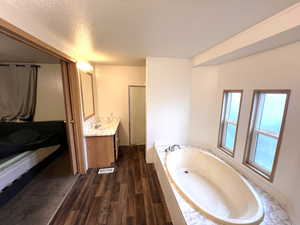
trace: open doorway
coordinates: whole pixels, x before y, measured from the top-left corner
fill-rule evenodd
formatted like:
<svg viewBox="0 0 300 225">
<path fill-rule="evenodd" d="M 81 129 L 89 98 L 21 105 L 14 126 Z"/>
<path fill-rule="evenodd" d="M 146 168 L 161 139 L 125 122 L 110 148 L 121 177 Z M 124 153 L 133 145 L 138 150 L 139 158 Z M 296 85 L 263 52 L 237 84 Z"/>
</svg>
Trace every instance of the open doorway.
<svg viewBox="0 0 300 225">
<path fill-rule="evenodd" d="M 145 147 L 146 139 L 146 110 L 145 112 L 146 107 L 145 98 L 146 100 L 145 93 L 145 86 L 141 85 L 137 86 L 138 85 L 130 85 L 129 88 L 129 142 L 130 146 Z"/>
<path fill-rule="evenodd" d="M 74 104 L 78 94 L 74 88 L 78 86 L 76 82 L 76 69 L 75 64 L 57 55 L 48 52 L 38 44 L 33 47 L 34 38 L 28 43 L 22 36 L 30 37 L 15 28 L 14 31 L 22 35 L 18 35 L 0 26 L 0 86 L 1 90 L 0 99 L 0 204 L 0 221 L 5 224 L 47 224 L 76 180 L 75 174 L 82 169 L 80 162 L 78 142 L 81 138 L 77 131 L 80 131 L 79 113 L 74 114 L 79 104 Z"/>
</svg>

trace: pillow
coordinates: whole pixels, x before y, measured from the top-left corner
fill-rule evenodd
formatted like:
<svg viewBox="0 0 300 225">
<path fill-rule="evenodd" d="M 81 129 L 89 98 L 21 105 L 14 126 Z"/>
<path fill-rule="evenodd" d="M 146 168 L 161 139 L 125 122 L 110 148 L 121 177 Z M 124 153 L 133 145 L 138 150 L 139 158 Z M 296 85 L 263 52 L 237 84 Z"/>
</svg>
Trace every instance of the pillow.
<svg viewBox="0 0 300 225">
<path fill-rule="evenodd" d="M 13 143 L 22 145 L 30 143 L 36 140 L 40 137 L 40 134 L 36 131 L 32 129 L 25 128 L 14 132 L 9 135 L 10 142 Z"/>
</svg>

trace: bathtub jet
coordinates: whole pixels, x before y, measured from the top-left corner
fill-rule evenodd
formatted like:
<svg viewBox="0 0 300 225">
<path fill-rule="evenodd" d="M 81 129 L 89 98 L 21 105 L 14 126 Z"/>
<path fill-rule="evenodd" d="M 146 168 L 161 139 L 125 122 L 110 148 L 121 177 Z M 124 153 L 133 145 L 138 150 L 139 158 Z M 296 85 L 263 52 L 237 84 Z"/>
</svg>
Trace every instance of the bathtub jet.
<svg viewBox="0 0 300 225">
<path fill-rule="evenodd" d="M 261 223 L 264 217 L 264 210 L 261 202 L 256 192 L 248 182 L 235 170 L 230 166 L 209 152 L 194 148 L 183 148 L 179 151 L 168 151 L 165 163 L 168 175 L 177 190 L 185 200 L 191 204 L 195 209 L 210 219 L 218 223 L 226 225 L 257 225 Z"/>
</svg>

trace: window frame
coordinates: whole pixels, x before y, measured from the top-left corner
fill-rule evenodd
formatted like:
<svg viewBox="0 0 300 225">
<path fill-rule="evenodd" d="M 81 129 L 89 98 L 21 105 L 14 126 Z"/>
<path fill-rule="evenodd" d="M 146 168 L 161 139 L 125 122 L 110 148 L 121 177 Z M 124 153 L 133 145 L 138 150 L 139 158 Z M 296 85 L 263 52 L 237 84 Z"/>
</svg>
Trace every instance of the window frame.
<svg viewBox="0 0 300 225">
<path fill-rule="evenodd" d="M 250 113 L 249 120 L 245 150 L 244 158 L 243 160 L 243 164 L 264 178 L 270 182 L 273 182 L 278 162 L 285 125 L 288 108 L 291 90 L 289 89 L 257 89 L 253 91 L 251 110 Z M 261 94 L 286 94 L 286 100 L 285 102 L 281 125 L 278 136 L 270 132 L 255 129 L 259 109 L 258 105 L 261 100 Z M 270 172 L 260 166 L 251 160 L 257 149 L 253 150 L 254 146 L 252 146 L 252 142 L 256 144 L 257 142 L 253 142 L 253 138 L 257 137 L 258 134 L 273 138 L 273 139 L 277 139 L 277 145 L 275 151 L 274 159 L 271 172 Z"/>
<path fill-rule="evenodd" d="M 243 97 L 243 90 L 241 89 L 226 89 L 223 91 L 222 100 L 221 111 L 219 128 L 218 145 L 218 147 L 221 151 L 234 158 L 236 146 L 237 138 L 238 131 L 239 125 L 240 114 Z M 241 94 L 239 108 L 238 115 L 236 123 L 233 121 L 225 121 L 225 119 L 227 108 L 227 99 L 229 99 L 225 96 L 229 93 L 239 93 Z M 225 127 L 229 126 L 227 125 L 230 124 L 236 126 L 236 130 L 233 148 L 232 150 L 227 148 L 224 146 L 223 146 L 225 135 L 224 136 Z"/>
</svg>

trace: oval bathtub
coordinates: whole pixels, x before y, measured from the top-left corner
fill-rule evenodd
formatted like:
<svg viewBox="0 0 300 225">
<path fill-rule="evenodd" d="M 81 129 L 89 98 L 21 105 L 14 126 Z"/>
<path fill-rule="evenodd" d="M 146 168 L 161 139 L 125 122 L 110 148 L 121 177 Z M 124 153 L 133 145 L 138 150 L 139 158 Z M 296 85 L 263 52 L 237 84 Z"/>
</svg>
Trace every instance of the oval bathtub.
<svg viewBox="0 0 300 225">
<path fill-rule="evenodd" d="M 167 153 L 166 162 L 167 173 L 175 187 L 185 200 L 189 202 L 194 208 L 210 219 L 218 223 L 226 225 L 257 225 L 262 222 L 264 215 L 263 207 L 259 198 L 255 191 L 249 183 L 235 170 L 230 166 L 212 154 L 208 152 L 193 148 L 183 148 L 176 151 Z"/>
</svg>

